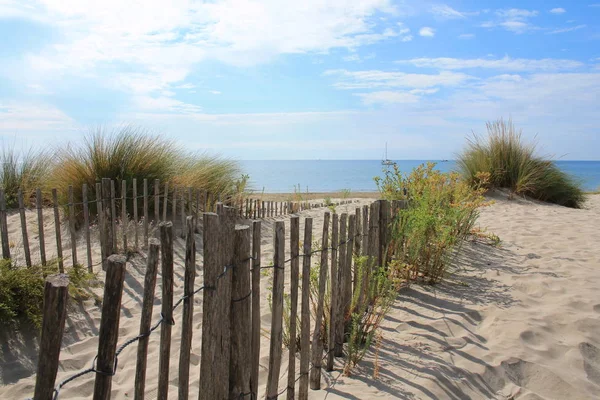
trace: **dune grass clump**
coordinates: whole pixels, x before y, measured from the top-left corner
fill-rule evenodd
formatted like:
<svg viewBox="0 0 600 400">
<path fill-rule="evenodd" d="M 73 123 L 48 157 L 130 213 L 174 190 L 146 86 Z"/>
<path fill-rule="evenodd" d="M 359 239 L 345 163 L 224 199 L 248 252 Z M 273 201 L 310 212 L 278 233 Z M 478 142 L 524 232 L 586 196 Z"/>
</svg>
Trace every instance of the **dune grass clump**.
<svg viewBox="0 0 600 400">
<path fill-rule="evenodd" d="M 88 185 L 88 200 L 96 199 L 95 186 L 103 177 L 115 180 L 116 198 L 121 197 L 121 181 L 127 180 L 127 197 L 131 198 L 133 194 L 133 178 L 137 178 L 137 196 L 143 195 L 143 181 L 147 178 L 149 196 L 154 194 L 154 180 L 159 179 L 161 186 L 161 197 L 164 193 L 164 183 L 169 182 L 169 200 L 175 186 L 209 191 L 214 198 L 230 198 L 238 186 L 240 171 L 235 162 L 202 154 L 192 153 L 183 149 L 172 141 L 161 136 L 149 134 L 143 130 L 129 126 L 125 126 L 113 132 L 109 132 L 99 129 L 87 136 L 82 146 L 71 146 L 57 151 L 55 157 L 55 165 L 46 188 L 57 188 L 60 197 L 59 202 L 65 205 L 68 201 L 67 195 L 70 184 L 74 189 L 75 203 L 81 202 L 81 190 L 83 183 Z M 133 202 L 129 199 L 126 210 L 131 216 L 133 209 Z M 153 213 L 154 202 L 149 202 L 150 213 Z M 93 213 L 97 209 L 93 203 L 90 207 Z M 138 206 L 142 208 L 142 201 L 138 199 Z M 120 210 L 120 201 L 116 206 Z"/>
<path fill-rule="evenodd" d="M 474 188 L 462 179 L 458 173 L 443 173 L 435 169 L 435 163 L 429 163 L 416 168 L 406 177 L 396 165 L 392 171 L 387 171 L 384 178 L 377 178 L 376 182 L 383 198 L 390 200 L 406 200 L 407 208 L 399 210 L 392 227 L 390 250 L 393 255 L 393 263 L 402 270 L 407 282 L 421 280 L 431 284 L 437 283 L 445 277 L 453 256 L 470 234 L 479 215 L 478 208 L 487 204 L 483 196 L 487 182 L 484 178 Z"/>
<path fill-rule="evenodd" d="M 528 196 L 535 199 L 568 207 L 580 208 L 586 199 L 580 183 L 573 177 L 558 168 L 556 164 L 551 161 L 536 155 L 536 142 L 527 143 L 523 141 L 522 132 L 516 129 L 512 121 L 500 119 L 496 121 L 487 123 L 487 137 L 474 135 L 469 141 L 466 148 L 457 158 L 457 162 L 459 170 L 465 179 L 474 186 L 480 185 L 483 177 L 487 182 L 487 188 L 508 188 L 515 194 Z"/>
<path fill-rule="evenodd" d="M 51 169 L 50 158 L 46 152 L 30 150 L 19 152 L 12 147 L 3 147 L 0 153 L 0 185 L 5 192 L 6 208 L 18 208 L 18 190 L 22 189 L 26 207 L 35 195 L 35 189 L 45 184 L 45 182 L 50 173 Z"/>
</svg>

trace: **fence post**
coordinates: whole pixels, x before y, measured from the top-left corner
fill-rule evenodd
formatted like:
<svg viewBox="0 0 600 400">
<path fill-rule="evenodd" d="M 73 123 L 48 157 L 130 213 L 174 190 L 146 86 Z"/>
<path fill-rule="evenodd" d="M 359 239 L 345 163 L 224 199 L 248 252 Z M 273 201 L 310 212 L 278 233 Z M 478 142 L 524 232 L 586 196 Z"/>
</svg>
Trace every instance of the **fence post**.
<svg viewBox="0 0 600 400">
<path fill-rule="evenodd" d="M 135 246 L 136 252 L 139 248 L 138 225 L 138 218 L 137 185 L 137 179 L 133 177 L 133 205 L 134 223 L 134 227 L 135 231 L 134 234 Z"/>
<path fill-rule="evenodd" d="M 162 212 L 163 210 L 163 216 L 162 220 L 165 221 L 167 221 L 167 209 L 168 197 L 168 193 L 169 183 L 167 182 L 165 182 L 165 190 L 163 198 L 163 207 Z"/>
<path fill-rule="evenodd" d="M 171 219 L 174 223 L 175 222 L 177 214 L 177 207 L 176 209 L 177 201 L 177 188 L 174 184 L 173 188 L 172 205 L 172 214 Z"/>
<path fill-rule="evenodd" d="M 107 270 L 108 262 L 108 257 L 114 253 L 113 243 L 112 218 L 110 201 L 111 195 L 111 182 L 110 178 L 102 178 L 102 209 L 103 213 L 102 218 L 102 224 L 100 232 L 103 252 L 102 259 L 102 267 L 105 272 Z"/>
<path fill-rule="evenodd" d="M 369 228 L 369 244 L 368 250 L 369 260 L 366 269 L 366 286 L 368 303 L 371 304 L 376 293 L 369 288 L 371 280 L 371 275 L 375 272 L 374 269 L 379 268 L 378 260 L 379 250 L 379 225 L 380 203 L 377 200 L 370 205 Z"/>
<path fill-rule="evenodd" d="M 88 188 L 87 184 L 83 184 L 82 189 L 83 215 L 84 213 L 84 225 L 86 244 L 86 250 L 87 258 L 88 270 L 91 274 L 93 271 L 92 262 L 91 239 L 90 235 L 89 216 Z M 44 259 L 45 261 L 45 254 Z"/>
<path fill-rule="evenodd" d="M 277 399 L 282 350 L 282 336 L 283 306 L 285 246 L 285 225 L 283 221 L 276 221 L 274 228 L 273 282 L 272 311 L 271 332 L 266 394 L 267 399 Z"/>
<path fill-rule="evenodd" d="M 378 258 L 378 265 L 381 267 L 385 267 L 387 263 L 387 247 L 389 234 L 388 232 L 389 228 L 390 212 L 390 205 L 389 201 L 385 200 L 378 200 L 379 206 L 379 246 L 377 260 Z"/>
<path fill-rule="evenodd" d="M 303 250 L 302 290 L 301 309 L 301 343 L 300 366 L 299 395 L 299 400 L 308 400 L 309 369 L 310 347 L 310 277 L 311 262 L 312 242 L 312 218 L 305 218 Z"/>
<path fill-rule="evenodd" d="M 186 220 L 186 239 L 185 262 L 184 292 L 182 325 L 181 330 L 181 339 L 179 365 L 179 382 L 178 386 L 179 400 L 187 400 L 189 396 L 189 378 L 190 358 L 193 330 L 193 315 L 194 301 L 193 296 L 196 271 L 196 259 L 195 255 L 196 251 L 195 240 L 195 224 L 193 216 L 188 216 Z"/>
<path fill-rule="evenodd" d="M 54 389 L 56 376 L 59 364 L 59 358 L 67 311 L 68 289 L 69 280 L 66 274 L 51 275 L 47 277 L 45 283 L 43 309 L 43 317 L 35 389 L 33 400 L 51 400 L 54 396 Z"/>
<path fill-rule="evenodd" d="M 112 222 L 113 244 L 113 252 L 116 253 L 118 252 L 117 235 L 117 231 L 116 222 L 117 218 L 116 207 L 116 198 L 115 181 L 111 179 L 111 200 Z"/>
<path fill-rule="evenodd" d="M 329 333 L 328 340 L 329 348 L 326 367 L 327 371 L 332 371 L 334 366 L 334 352 L 330 351 L 330 350 L 335 348 L 337 327 L 337 316 L 338 308 L 337 304 L 339 297 L 339 288 L 337 268 L 338 259 L 337 258 L 338 246 L 339 242 L 338 235 L 339 231 L 338 214 L 334 213 L 332 217 L 332 226 L 331 245 L 332 251 L 331 259 L 330 290 L 330 310 Z"/>
<path fill-rule="evenodd" d="M 342 213 L 340 218 L 339 249 L 339 256 L 337 283 L 336 290 L 337 304 L 335 319 L 335 341 L 333 344 L 334 353 L 337 358 L 343 356 L 344 331 L 345 301 L 345 296 L 344 298 L 347 277 L 346 273 L 347 251 L 352 249 L 348 247 L 347 239 L 348 229 L 347 230 L 348 224 L 347 223 L 348 217 L 347 213 Z"/>
<path fill-rule="evenodd" d="M 27 221 L 26 219 L 24 203 L 22 190 L 19 187 L 18 192 L 18 201 L 20 217 L 21 227 L 23 240 L 23 244 L 26 262 L 26 264 L 29 268 L 32 265 L 31 260 L 30 250 L 28 237 L 27 226 Z"/>
<path fill-rule="evenodd" d="M 155 219 L 155 224 L 158 224 L 160 221 L 160 183 L 159 179 L 155 179 L 154 182 L 154 205 L 155 211 L 154 209 Z"/>
<path fill-rule="evenodd" d="M 169 367 L 171 343 L 171 333 L 173 322 L 173 224 L 170 222 L 163 222 L 159 224 L 161 247 L 162 293 L 161 315 L 163 319 L 161 327 L 159 358 L 159 377 L 157 399 L 167 399 L 168 395 L 169 373 Z"/>
<path fill-rule="evenodd" d="M 253 229 L 252 236 L 252 295 L 251 348 L 252 349 L 251 360 L 252 371 L 251 372 L 251 390 L 253 398 L 257 399 L 258 387 L 259 363 L 260 359 L 260 338 L 261 331 L 260 308 L 260 280 L 261 276 L 260 272 L 261 262 L 261 221 L 253 221 L 252 228 Z"/>
<path fill-rule="evenodd" d="M 344 265 L 344 286 L 342 289 L 344 305 L 342 319 L 343 333 L 348 330 L 349 326 L 346 322 L 346 317 L 350 314 L 352 299 L 352 281 L 353 283 L 352 274 L 352 268 L 353 250 L 355 230 L 355 214 L 350 214 L 348 218 L 348 231 L 346 251 L 346 261 Z"/>
<path fill-rule="evenodd" d="M 144 290 L 139 335 L 145 335 L 149 334 L 151 325 L 152 311 L 155 293 L 155 289 L 159 256 L 160 241 L 155 238 L 149 239 L 148 253 L 144 283 Z M 143 400 L 145 395 L 145 383 L 147 359 L 147 353 L 149 338 L 148 336 L 143 336 L 139 339 L 138 346 L 135 380 L 135 389 L 134 400 Z"/>
<path fill-rule="evenodd" d="M 227 265 L 223 264 L 225 257 L 220 253 L 229 249 L 222 243 L 228 233 L 219 225 L 225 224 L 224 217 L 220 217 L 214 213 L 204 213 L 203 249 L 204 253 L 204 288 L 202 335 L 199 388 L 199 400 L 227 399 L 229 392 L 230 331 L 229 327 L 231 300 L 231 276 Z"/>
<path fill-rule="evenodd" d="M 9 242 L 8 233 L 7 217 L 6 210 L 6 206 L 5 193 L 4 189 L 0 189 L 0 223 L 2 242 L 2 250 L 4 259 L 9 259 L 11 258 Z"/>
<path fill-rule="evenodd" d="M 121 216 L 123 248 L 124 253 L 127 253 L 127 229 L 128 225 L 127 208 L 127 195 L 126 197 L 127 189 L 127 183 L 125 179 L 122 180 L 121 195 Z"/>
<path fill-rule="evenodd" d="M 310 373 L 310 386 L 312 390 L 320 390 L 321 368 L 323 347 L 322 332 L 322 323 L 324 307 L 324 297 L 327 279 L 328 243 L 328 237 L 330 213 L 325 211 L 324 217 L 321 256 L 319 279 L 319 284 L 318 301 L 312 340 L 312 360 L 313 368 Z"/>
<path fill-rule="evenodd" d="M 195 226 L 194 228 L 196 233 L 199 233 L 199 229 L 198 226 L 199 222 L 198 219 L 200 212 L 200 192 L 199 190 L 195 190 L 195 207 L 193 215 L 194 215 Z"/>
<path fill-rule="evenodd" d="M 144 246 L 147 247 L 149 238 L 149 220 L 148 197 L 148 180 L 145 178 L 143 181 L 143 202 L 144 224 Z"/>
<path fill-rule="evenodd" d="M 296 366 L 297 336 L 298 293 L 299 281 L 299 217 L 295 216 L 290 218 L 290 254 L 291 258 L 290 275 L 290 321 L 289 334 L 290 338 L 289 353 L 288 375 L 287 398 L 289 400 L 295 399 Z"/>
<path fill-rule="evenodd" d="M 362 255 L 364 256 L 368 255 L 368 243 L 369 237 L 368 239 L 369 229 L 369 205 L 364 205 L 362 209 Z"/>
<path fill-rule="evenodd" d="M 59 272 L 64 274 L 64 265 L 62 252 L 62 248 L 61 231 L 59 210 L 57 190 L 52 188 L 53 203 L 55 224 L 55 232 L 57 248 L 57 255 L 59 267 Z"/>
<path fill-rule="evenodd" d="M 357 207 L 355 209 L 355 224 L 354 247 L 354 253 L 357 257 L 360 256 L 361 248 L 362 241 L 361 240 L 362 229 L 361 212 L 361 208 Z M 353 284 L 356 286 L 356 279 Z"/>
<path fill-rule="evenodd" d="M 186 220 L 185 205 L 185 191 L 182 187 L 181 194 L 181 237 L 185 239 L 185 229 L 186 223 L 185 218 Z"/>
<path fill-rule="evenodd" d="M 45 239 L 44 234 L 44 229 L 43 206 L 41 190 L 38 187 L 36 190 L 36 207 L 37 209 L 39 240 L 40 256 L 42 265 L 46 265 Z M 89 228 L 88 230 L 88 238 L 89 236 Z M 88 246 L 89 249 L 89 243 Z M 89 264 L 91 265 L 91 262 Z M 91 269 L 91 266 L 89 268 Z"/>
<path fill-rule="evenodd" d="M 115 360 L 116 348 L 118 338 L 121 302 L 126 266 L 126 257 L 119 255 L 112 255 L 107 258 L 107 266 L 106 277 L 102 307 L 101 321 L 100 325 L 96 369 L 101 373 L 96 373 L 93 400 L 106 400 L 110 399 L 110 395 L 112 382 L 112 378 L 116 364 Z"/>
<path fill-rule="evenodd" d="M 250 387 L 251 373 L 251 359 L 252 355 L 251 342 L 251 312 L 250 257 L 250 228 L 246 226 L 240 226 L 235 228 L 231 300 L 231 352 L 229 398 L 234 399 L 245 397 L 252 398 Z"/>
<path fill-rule="evenodd" d="M 75 217 L 74 197 L 73 190 L 73 186 L 69 185 L 68 189 L 69 215 L 69 224 L 71 240 L 72 254 L 72 262 L 74 267 L 78 263 L 77 254 L 77 242 L 76 238 Z"/>
<path fill-rule="evenodd" d="M 109 256 L 105 254 L 104 235 L 103 230 L 104 226 L 103 219 L 104 214 L 103 210 L 102 197 L 102 186 L 101 182 L 95 182 L 95 190 L 97 222 L 98 235 L 100 244 L 101 256 L 101 264 L 104 271 L 104 259 Z"/>
</svg>

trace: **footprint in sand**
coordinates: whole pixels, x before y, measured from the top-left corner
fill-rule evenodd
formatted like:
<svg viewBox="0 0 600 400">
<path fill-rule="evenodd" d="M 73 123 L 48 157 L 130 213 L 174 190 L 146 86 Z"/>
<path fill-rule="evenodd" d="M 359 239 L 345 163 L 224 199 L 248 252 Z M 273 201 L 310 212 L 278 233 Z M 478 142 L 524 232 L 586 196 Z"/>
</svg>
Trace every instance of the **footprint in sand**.
<svg viewBox="0 0 600 400">
<path fill-rule="evenodd" d="M 600 313 L 600 304 L 597 304 L 593 306 L 593 311 L 597 313 Z"/>
<path fill-rule="evenodd" d="M 506 378 L 516 385 L 526 389 L 544 398 L 553 399 L 573 399 L 578 398 L 585 399 L 590 398 L 586 393 L 566 382 L 558 375 L 541 365 L 516 358 L 511 358 L 500 363 Z"/>
<path fill-rule="evenodd" d="M 586 373 L 588 379 L 596 384 L 600 385 L 600 350 L 592 344 L 585 342 L 579 343 L 579 349 L 584 361 L 584 370 Z"/>
</svg>

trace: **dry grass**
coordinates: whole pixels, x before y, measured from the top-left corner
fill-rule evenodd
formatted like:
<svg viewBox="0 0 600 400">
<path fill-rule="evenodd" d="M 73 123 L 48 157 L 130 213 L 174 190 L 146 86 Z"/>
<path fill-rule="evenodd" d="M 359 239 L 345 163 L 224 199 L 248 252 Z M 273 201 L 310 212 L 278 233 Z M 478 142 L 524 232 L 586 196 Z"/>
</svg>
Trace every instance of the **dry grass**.
<svg viewBox="0 0 600 400">
<path fill-rule="evenodd" d="M 500 119 L 494 122 L 487 122 L 487 136 L 483 137 L 475 135 L 469 141 L 466 148 L 457 158 L 458 166 L 464 178 L 474 186 L 480 185 L 482 177 L 490 182 L 488 188 L 507 188 L 519 195 L 526 195 L 539 200 L 575 208 L 580 208 L 586 199 L 580 183 L 574 178 L 561 170 L 551 161 L 536 155 L 537 146 L 535 142 L 527 143 L 523 141 L 521 131 L 516 129 L 511 120 L 506 121 Z"/>
<path fill-rule="evenodd" d="M 24 198 L 28 206 L 35 194 L 36 188 L 41 187 L 49 175 L 51 170 L 50 158 L 46 152 L 29 150 L 21 152 L 16 151 L 13 147 L 3 147 L 0 153 L 0 161 L 2 165 L 0 169 L 0 185 L 5 192 L 6 204 L 7 208 L 14 208 L 18 207 L 18 200 L 17 196 L 19 188 L 22 189 Z"/>
</svg>

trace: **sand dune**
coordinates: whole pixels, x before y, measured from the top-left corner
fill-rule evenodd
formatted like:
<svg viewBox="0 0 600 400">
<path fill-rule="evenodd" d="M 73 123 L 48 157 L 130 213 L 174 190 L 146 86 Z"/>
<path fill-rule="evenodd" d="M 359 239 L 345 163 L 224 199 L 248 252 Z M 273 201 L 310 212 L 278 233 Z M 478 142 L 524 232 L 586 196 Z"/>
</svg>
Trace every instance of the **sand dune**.
<svg viewBox="0 0 600 400">
<path fill-rule="evenodd" d="M 323 374 L 325 390 L 310 392 L 310 398 L 389 399 L 600 399 L 600 251 L 600 196 L 591 196 L 587 209 L 575 210 L 520 199 L 508 201 L 503 194 L 496 194 L 496 204 L 482 211 L 479 225 L 503 239 L 499 249 L 480 242 L 467 242 L 456 261 L 457 269 L 450 279 L 437 286 L 413 286 L 401 291 L 381 329 L 381 337 L 350 377 L 343 377 L 339 371 Z M 0 352 L 0 398 L 17 399 L 32 395 L 35 363 L 34 337 L 8 337 L 5 331 Z M 96 335 L 99 325 L 99 309 L 91 301 L 75 307 L 68 321 L 58 380 L 88 365 L 97 351 Z M 137 333 L 144 265 L 142 258 L 133 260 L 127 274 L 119 342 Z M 113 384 L 113 399 L 132 397 L 135 344 L 123 352 Z M 89 398 L 93 388 L 93 376 L 73 382 L 62 391 L 61 398 Z M 200 323 L 196 322 L 191 371 L 191 397 L 197 396 L 200 346 Z M 272 257 L 272 222 L 264 221 L 263 226 L 263 262 L 268 263 Z M 149 362 L 147 399 L 156 398 L 157 363 Z M 170 397 L 175 399 L 177 377 L 175 367 L 178 354 L 176 350 L 172 357 Z M 261 363 L 262 387 L 266 380 L 268 338 L 264 336 Z M 314 235 L 321 231 L 323 209 L 302 212 L 315 218 Z M 183 266 L 176 269 L 175 297 L 182 295 Z M 264 290 L 262 328 L 269 330 L 270 315 Z M 158 335 L 151 337 L 149 360 L 158 360 Z M 173 331 L 173 349 L 178 349 L 180 332 L 177 323 Z M 358 205 L 370 203 L 363 199 L 358 203 L 338 208 L 338 212 L 351 211 Z M 201 298 L 196 298 L 195 321 L 201 320 Z M 183 240 L 177 239 L 176 252 L 183 252 Z M 282 375 L 286 373 L 287 362 L 283 360 Z M 201 241 L 198 237 L 198 251 L 201 255 Z M 280 387 L 286 387 L 283 378 Z"/>
</svg>

